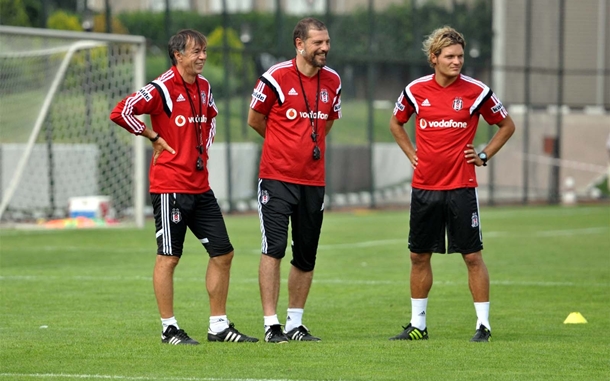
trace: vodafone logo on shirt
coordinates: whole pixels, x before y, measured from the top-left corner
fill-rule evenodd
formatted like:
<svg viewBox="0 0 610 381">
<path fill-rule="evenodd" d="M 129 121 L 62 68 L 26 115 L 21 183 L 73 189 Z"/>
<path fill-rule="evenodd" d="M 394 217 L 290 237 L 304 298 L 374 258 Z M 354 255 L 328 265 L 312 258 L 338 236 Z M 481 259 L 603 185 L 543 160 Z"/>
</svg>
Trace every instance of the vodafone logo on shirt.
<svg viewBox="0 0 610 381">
<path fill-rule="evenodd" d="M 286 117 L 290 120 L 294 120 L 298 115 L 302 118 L 327 120 L 329 116 L 328 114 L 323 113 L 319 111 L 316 113 L 312 111 L 308 113 L 309 112 L 299 112 L 294 109 L 295 108 L 289 108 L 286 113 Z"/>
<path fill-rule="evenodd" d="M 193 117 L 188 117 L 188 118 L 182 115 L 177 115 L 175 119 L 175 124 L 179 127 L 183 127 L 186 123 L 188 119 L 188 123 L 193 123 L 198 122 L 205 123 L 207 122 L 207 118 L 205 115 L 201 116 Z"/>
<path fill-rule="evenodd" d="M 428 121 L 422 118 L 419 120 L 419 126 L 421 129 L 425 129 L 429 127 L 434 128 L 467 128 L 467 122 L 461 122 L 452 120 Z"/>
<path fill-rule="evenodd" d="M 291 108 L 287 110 L 286 115 L 286 116 L 289 120 L 293 120 L 297 117 L 298 113 L 295 109 Z"/>
<path fill-rule="evenodd" d="M 183 115 L 179 115 L 175 117 L 175 122 L 178 127 L 182 127 L 186 123 L 186 119 Z"/>
</svg>

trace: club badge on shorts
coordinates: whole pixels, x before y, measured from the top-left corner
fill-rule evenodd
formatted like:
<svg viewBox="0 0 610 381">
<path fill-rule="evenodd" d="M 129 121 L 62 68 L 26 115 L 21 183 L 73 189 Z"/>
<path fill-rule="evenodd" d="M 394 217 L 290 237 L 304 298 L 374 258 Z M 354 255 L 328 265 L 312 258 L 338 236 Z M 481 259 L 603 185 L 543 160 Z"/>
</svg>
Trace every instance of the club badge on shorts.
<svg viewBox="0 0 610 381">
<path fill-rule="evenodd" d="M 173 208 L 172 210 L 171 217 L 171 221 L 176 224 L 179 223 L 182 219 L 181 213 L 179 209 L 177 208 Z"/>
<path fill-rule="evenodd" d="M 261 204 L 267 204 L 270 198 L 269 194 L 267 190 L 262 190 L 261 192 L 261 196 L 260 200 Z"/>
<path fill-rule="evenodd" d="M 479 221 L 477 213 L 473 213 L 471 219 L 471 227 L 475 228 L 479 226 Z"/>
</svg>

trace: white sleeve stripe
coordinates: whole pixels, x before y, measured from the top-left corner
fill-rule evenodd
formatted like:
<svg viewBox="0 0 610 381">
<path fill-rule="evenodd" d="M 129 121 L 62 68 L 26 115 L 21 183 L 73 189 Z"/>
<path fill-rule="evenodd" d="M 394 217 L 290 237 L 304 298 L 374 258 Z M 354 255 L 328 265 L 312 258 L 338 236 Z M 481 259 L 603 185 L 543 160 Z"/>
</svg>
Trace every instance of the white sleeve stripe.
<svg viewBox="0 0 610 381">
<path fill-rule="evenodd" d="M 465 81 L 476 85 L 483 89 L 487 87 L 484 83 L 473 78 L 465 75 L 460 75 L 461 78 Z"/>
<path fill-rule="evenodd" d="M 478 109 L 481 104 L 485 99 L 489 95 L 490 89 L 488 86 L 484 85 L 482 90 L 480 94 L 474 102 L 469 111 L 471 116 L 473 114 L 476 109 Z"/>
<path fill-rule="evenodd" d="M 401 92 L 399 97 L 398 98 L 393 111 L 393 115 L 395 115 L 400 111 L 398 107 L 398 104 L 401 103 L 404 98 L 404 92 Z"/>
<path fill-rule="evenodd" d="M 321 69 L 327 71 L 335 75 L 339 81 L 339 84 L 337 90 L 336 88 L 336 93 L 339 94 L 340 94 L 342 87 L 342 85 L 340 77 L 338 73 L 334 70 L 326 66 L 325 66 Z"/>
<path fill-rule="evenodd" d="M 508 115 L 508 113 L 505 107 L 503 106 L 500 111 L 503 118 L 506 118 Z M 492 94 L 492 98 L 497 106 L 497 104 L 501 104 L 501 101 L 496 97 L 495 93 Z"/>
<path fill-rule="evenodd" d="M 339 74 L 334 70 L 326 66 L 325 65 L 322 69 L 330 72 L 334 74 L 338 77 L 339 77 Z"/>
<path fill-rule="evenodd" d="M 405 88 L 404 94 L 406 94 L 408 98 L 414 107 L 415 109 L 416 114 L 420 115 L 419 114 L 419 106 L 413 94 L 412 93 L 410 88 L 411 86 L 410 85 L 406 87 Z"/>
<path fill-rule="evenodd" d="M 133 111 L 133 105 L 142 99 L 143 95 L 138 91 L 132 96 L 126 99 L 125 106 L 121 113 L 122 117 L 135 134 L 139 134 L 143 131 L 145 127 L 142 122 L 135 118 Z M 146 85 L 143 89 L 149 93 L 153 87 L 150 85 Z"/>
<path fill-rule="evenodd" d="M 210 124 L 210 129 L 206 145 L 206 150 L 207 152 L 210 148 L 214 140 L 216 133 L 216 122 L 215 118 L 212 118 Z"/>
<path fill-rule="evenodd" d="M 158 80 L 151 81 L 156 84 L 163 92 L 163 96 L 165 104 L 170 113 L 172 112 L 173 108 L 173 103 L 170 96 L 169 92 L 167 88 L 163 82 Z"/>
<path fill-rule="evenodd" d="M 208 136 L 208 138 L 206 144 L 206 152 L 210 148 L 214 140 L 216 133 L 216 121 L 215 117 L 212 117 L 210 123 L 210 130 Z M 215 102 L 213 104 L 213 109 L 217 115 L 219 114 L 218 109 Z M 212 98 L 211 85 L 210 85 L 208 81 L 209 97 L 211 100 Z"/>
<path fill-rule="evenodd" d="M 273 76 L 270 75 L 269 72 L 265 72 L 262 77 L 266 79 L 273 87 L 278 95 L 281 104 L 283 104 L 285 100 L 285 97 L 283 93 L 281 88 Z"/>
<path fill-rule="evenodd" d="M 281 63 L 276 64 L 269 68 L 267 72 L 270 73 L 272 73 L 280 69 L 293 66 L 292 64 L 292 60 L 288 60 L 290 61 L 279 62 Z"/>
<path fill-rule="evenodd" d="M 259 82 L 256 88 L 255 87 L 255 91 L 262 92 L 265 86 L 264 82 L 260 81 Z M 258 98 L 257 98 L 253 96 L 250 104 L 250 108 L 254 108 L 255 105 L 259 102 Z"/>
<path fill-rule="evenodd" d="M 156 79 L 161 80 L 165 82 L 169 79 L 174 77 L 174 73 L 172 69 L 170 68 L 158 78 Z"/>
<path fill-rule="evenodd" d="M 469 111 L 471 115 L 480 107 L 482 102 L 486 100 L 489 97 L 494 95 L 490 88 L 482 82 L 475 79 L 471 77 L 461 74 L 460 77 L 465 81 L 475 85 L 481 88 L 481 92 L 479 96 L 475 101 Z M 500 101 L 496 99 L 497 103 Z"/>
<path fill-rule="evenodd" d="M 143 98 L 142 94 L 138 90 L 134 95 L 127 98 L 123 109 L 121 115 L 127 124 L 131 129 L 134 133 L 139 135 L 144 129 L 143 124 L 134 116 L 133 111 L 133 105 Z"/>
</svg>

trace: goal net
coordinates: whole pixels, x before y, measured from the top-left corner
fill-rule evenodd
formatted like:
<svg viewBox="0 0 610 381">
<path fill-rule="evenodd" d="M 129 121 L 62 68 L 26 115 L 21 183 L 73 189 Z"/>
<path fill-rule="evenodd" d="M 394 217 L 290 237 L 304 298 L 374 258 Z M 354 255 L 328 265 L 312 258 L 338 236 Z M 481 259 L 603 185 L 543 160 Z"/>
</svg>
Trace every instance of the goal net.
<svg viewBox="0 0 610 381">
<path fill-rule="evenodd" d="M 27 223 L 75 217 L 78 213 L 75 203 L 80 200 L 81 207 L 93 213 L 89 217 L 111 221 L 118 221 L 143 227 L 144 179 L 144 147 L 141 140 L 127 134 L 109 120 L 110 111 L 119 100 L 143 86 L 144 70 L 145 39 L 138 36 L 125 36 L 0 26 L 0 172 L 0 222 L 4 225 L 12 223 Z M 83 207 L 83 200 L 90 201 L 93 205 Z M 95 205 L 95 200 L 104 200 L 99 205 Z"/>
</svg>

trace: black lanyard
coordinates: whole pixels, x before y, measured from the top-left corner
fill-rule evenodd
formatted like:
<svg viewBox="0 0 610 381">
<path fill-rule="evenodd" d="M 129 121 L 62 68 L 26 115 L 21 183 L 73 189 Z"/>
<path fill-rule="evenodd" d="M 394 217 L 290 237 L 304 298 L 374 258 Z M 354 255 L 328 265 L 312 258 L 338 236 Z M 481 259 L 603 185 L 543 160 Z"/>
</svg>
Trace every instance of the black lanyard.
<svg viewBox="0 0 610 381">
<path fill-rule="evenodd" d="M 311 138 L 314 143 L 316 143 L 316 149 L 317 147 L 317 141 L 318 133 L 317 135 L 319 104 L 320 80 L 320 70 L 318 70 L 317 77 L 317 89 L 315 98 L 316 110 L 315 118 L 312 114 L 308 101 L 304 87 L 302 81 L 300 73 L 296 64 L 296 59 L 295 61 L 295 69 L 297 73 L 304 100 L 306 107 L 312 130 Z"/>
<path fill-rule="evenodd" d="M 198 82 L 198 78 L 196 75 L 195 81 L 197 88 L 197 97 L 199 104 L 199 113 L 197 116 L 195 106 L 192 101 L 187 85 L 182 77 L 183 83 L 187 96 L 196 127 L 195 132 L 197 139 L 197 144 L 196 148 L 199 154 L 196 161 L 196 169 L 201 172 L 204 168 L 204 161 L 200 155 L 204 153 L 203 137 L 202 132 L 202 100 L 200 88 Z"/>
<path fill-rule="evenodd" d="M 203 154 L 203 148 L 202 125 L 201 121 L 202 117 L 202 101 L 201 94 L 198 82 L 198 78 L 196 76 L 195 81 L 197 88 L 198 97 L 199 105 L 199 115 L 196 114 L 196 110 L 190 95 L 190 94 L 187 86 L 183 78 L 183 83 L 187 96 L 196 127 L 195 131 L 197 138 L 197 144 L 198 144 L 196 148 L 200 154 Z"/>
</svg>

